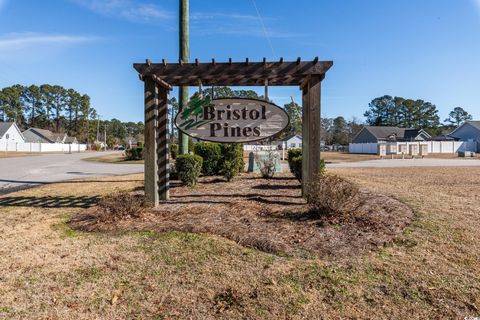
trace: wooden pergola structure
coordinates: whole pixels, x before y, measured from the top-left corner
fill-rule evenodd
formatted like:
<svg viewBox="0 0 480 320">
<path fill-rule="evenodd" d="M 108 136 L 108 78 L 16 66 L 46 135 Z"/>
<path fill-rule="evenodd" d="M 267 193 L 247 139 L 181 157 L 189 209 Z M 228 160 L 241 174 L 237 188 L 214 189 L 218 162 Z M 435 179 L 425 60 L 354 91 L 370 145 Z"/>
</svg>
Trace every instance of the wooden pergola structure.
<svg viewBox="0 0 480 320">
<path fill-rule="evenodd" d="M 319 173 L 320 165 L 320 130 L 321 98 L 321 82 L 332 65 L 333 61 L 321 61 L 317 58 L 310 61 L 303 61 L 299 58 L 295 61 L 284 61 L 281 57 L 279 61 L 269 62 L 264 58 L 262 62 L 250 62 L 248 58 L 243 62 L 233 62 L 230 58 L 228 62 L 218 63 L 213 59 L 208 63 L 200 63 L 197 58 L 193 63 L 185 63 L 180 60 L 176 63 L 167 63 L 166 59 L 159 63 L 153 63 L 148 60 L 144 63 L 137 63 L 133 65 L 144 84 L 145 102 L 145 194 L 147 202 L 158 206 L 159 200 L 169 200 L 169 179 L 168 166 L 169 160 L 168 137 L 168 108 L 167 101 L 168 91 L 175 86 L 299 86 L 302 91 L 302 134 L 303 138 L 302 149 L 303 156 L 302 169 L 302 185 L 303 191 L 310 179 Z"/>
</svg>

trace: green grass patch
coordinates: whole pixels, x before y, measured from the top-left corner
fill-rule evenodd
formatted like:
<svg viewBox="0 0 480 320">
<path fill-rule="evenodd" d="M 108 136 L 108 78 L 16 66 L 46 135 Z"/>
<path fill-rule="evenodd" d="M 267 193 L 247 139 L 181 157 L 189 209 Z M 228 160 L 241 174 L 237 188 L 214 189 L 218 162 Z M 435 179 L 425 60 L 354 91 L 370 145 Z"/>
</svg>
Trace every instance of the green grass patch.
<svg viewBox="0 0 480 320">
<path fill-rule="evenodd" d="M 60 217 L 61 221 L 52 225 L 51 224 L 51 229 L 59 233 L 61 239 L 71 238 L 75 238 L 80 236 L 81 234 L 82 233 L 71 228 L 67 225 L 68 220 L 70 219 L 70 215 L 61 215 Z"/>
<path fill-rule="evenodd" d="M 8 313 L 10 312 L 10 308 L 5 306 L 0 306 L 0 313 Z"/>
</svg>

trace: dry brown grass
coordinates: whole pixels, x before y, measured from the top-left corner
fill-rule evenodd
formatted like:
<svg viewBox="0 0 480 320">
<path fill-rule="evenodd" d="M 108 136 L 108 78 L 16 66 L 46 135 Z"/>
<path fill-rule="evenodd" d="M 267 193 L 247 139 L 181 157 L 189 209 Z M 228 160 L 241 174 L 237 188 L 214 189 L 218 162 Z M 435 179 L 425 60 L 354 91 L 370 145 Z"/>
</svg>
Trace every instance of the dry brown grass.
<svg viewBox="0 0 480 320">
<path fill-rule="evenodd" d="M 153 319 L 243 319 L 247 318 L 270 319 L 334 319 L 338 318 L 441 319 L 480 316 L 480 243 L 478 239 L 480 203 L 480 168 L 403 168 L 399 169 L 335 169 L 335 172 L 377 192 L 391 194 L 414 207 L 417 217 L 403 235 L 380 250 L 340 263 L 327 263 L 317 258 L 290 258 L 245 248 L 222 237 L 187 233 L 132 232 L 121 234 L 91 234 L 72 231 L 64 223 L 68 216 L 74 215 L 90 204 L 89 199 L 118 190 L 131 190 L 141 185 L 141 175 L 100 179 L 96 182 L 53 184 L 0 197 L 0 318 L 15 319 L 118 319 L 132 318 Z M 30 207 L 24 199 L 42 199 Z M 72 206 L 72 195 L 79 200 Z"/>
<path fill-rule="evenodd" d="M 479 158 L 479 154 L 478 153 L 474 156 L 476 157 L 463 158 L 459 158 L 457 153 L 431 153 L 426 156 L 426 158 L 445 159 L 467 159 L 465 160 Z"/>
<path fill-rule="evenodd" d="M 354 162 L 379 159 L 379 156 L 375 155 L 367 154 L 352 154 L 340 152 L 321 152 L 321 158 L 325 160 L 326 163 L 350 162 Z"/>
<path fill-rule="evenodd" d="M 377 160 L 381 158 L 377 155 L 367 154 L 353 154 L 338 152 L 322 152 L 320 157 L 328 163 L 349 162 L 354 162 L 370 160 Z M 438 159 L 463 159 L 467 160 L 473 158 L 459 158 L 457 153 L 440 154 L 438 153 L 432 153 L 425 156 L 425 158 Z M 402 159 L 402 155 L 393 155 L 393 159 Z M 392 155 L 388 155 L 384 158 L 392 159 Z M 403 156 L 408 159 L 413 157 L 409 155 Z M 478 153 L 477 155 L 474 159 L 479 157 Z M 422 156 L 416 156 L 417 159 Z"/>
<path fill-rule="evenodd" d="M 19 157 L 32 156 L 39 155 L 39 153 L 35 153 L 17 152 L 10 152 L 0 151 L 0 158 L 6 158 Z"/>
</svg>

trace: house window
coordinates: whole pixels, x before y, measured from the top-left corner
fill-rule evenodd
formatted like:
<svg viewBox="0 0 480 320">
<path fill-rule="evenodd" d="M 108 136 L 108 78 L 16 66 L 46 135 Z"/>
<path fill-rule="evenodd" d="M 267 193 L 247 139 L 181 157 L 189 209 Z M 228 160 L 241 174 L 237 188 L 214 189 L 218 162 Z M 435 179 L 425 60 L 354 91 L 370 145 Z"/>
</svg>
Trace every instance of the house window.
<svg viewBox="0 0 480 320">
<path fill-rule="evenodd" d="M 302 143 L 299 143 L 299 148 L 303 147 L 302 146 Z"/>
<path fill-rule="evenodd" d="M 295 148 L 296 146 L 296 144 L 295 143 L 291 143 L 290 146 L 291 148 Z"/>
</svg>

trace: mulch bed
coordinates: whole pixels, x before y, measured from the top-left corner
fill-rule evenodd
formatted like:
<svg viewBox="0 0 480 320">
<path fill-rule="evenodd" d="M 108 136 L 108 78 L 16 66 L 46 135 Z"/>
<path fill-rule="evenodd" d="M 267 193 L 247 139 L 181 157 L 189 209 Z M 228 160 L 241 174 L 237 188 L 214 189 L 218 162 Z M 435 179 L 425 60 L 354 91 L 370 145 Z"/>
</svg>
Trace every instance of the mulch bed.
<svg viewBox="0 0 480 320">
<path fill-rule="evenodd" d="M 413 211 L 406 205 L 395 199 L 361 189 L 357 195 L 356 204 L 348 213 L 340 216 L 326 217 L 309 213 L 307 205 L 301 196 L 300 183 L 289 174 L 276 175 L 273 179 L 268 180 L 249 174 L 242 174 L 229 183 L 218 177 L 202 177 L 196 187 L 192 188 L 181 186 L 176 182 L 172 182 L 171 201 L 163 203 L 157 208 L 147 210 L 138 217 L 134 217 L 105 219 L 105 213 L 97 207 L 87 209 L 74 218 L 69 224 L 73 228 L 85 231 L 106 231 L 145 230 L 162 232 L 171 231 L 178 231 L 215 234 L 232 240 L 242 245 L 271 253 L 281 253 L 294 256 L 311 256 L 312 254 L 329 261 L 339 261 L 374 250 L 397 237 L 413 217 Z"/>
</svg>

